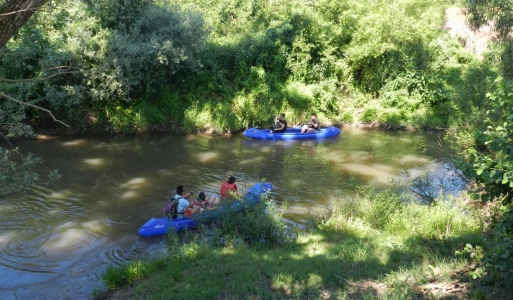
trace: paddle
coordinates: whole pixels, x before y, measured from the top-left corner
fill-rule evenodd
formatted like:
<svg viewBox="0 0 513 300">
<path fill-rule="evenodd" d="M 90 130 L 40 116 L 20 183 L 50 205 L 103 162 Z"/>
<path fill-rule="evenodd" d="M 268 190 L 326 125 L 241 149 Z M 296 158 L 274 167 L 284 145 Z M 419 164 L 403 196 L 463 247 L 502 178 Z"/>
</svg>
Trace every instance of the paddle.
<svg viewBox="0 0 513 300">
<path fill-rule="evenodd" d="M 275 138 L 276 132 L 275 132 L 277 121 L 277 116 L 278 118 L 277 114 L 274 119 L 274 123 L 273 136 L 272 142 L 276 141 L 275 140 Z"/>
</svg>

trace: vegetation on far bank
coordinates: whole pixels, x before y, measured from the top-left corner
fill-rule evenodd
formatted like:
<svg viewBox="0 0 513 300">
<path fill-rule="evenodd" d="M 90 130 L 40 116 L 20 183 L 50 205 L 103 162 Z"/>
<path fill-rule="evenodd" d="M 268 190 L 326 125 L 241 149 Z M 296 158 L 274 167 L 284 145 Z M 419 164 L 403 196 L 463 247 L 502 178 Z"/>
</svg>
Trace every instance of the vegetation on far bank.
<svg viewBox="0 0 513 300">
<path fill-rule="evenodd" d="M 0 81 L 0 89 L 21 100 L 47 108 L 76 130 L 122 132 L 150 131 L 165 127 L 177 132 L 195 132 L 210 128 L 217 132 L 228 132 L 252 126 L 269 126 L 274 114 L 285 112 L 290 124 L 304 122 L 311 112 L 317 112 L 323 122 L 381 122 L 393 128 L 404 126 L 441 128 L 470 125 L 481 120 L 482 110 L 486 108 L 485 96 L 501 69 L 490 59 L 479 60 L 444 30 L 445 12 L 451 3 L 444 1 L 337 1 L 325 0 L 314 2 L 299 0 L 279 2 L 240 0 L 210 2 L 194 0 L 172 1 L 81 1 L 55 0 L 47 3 L 2 50 L 0 76 L 11 81 Z M 5 109 L 36 126 L 48 126 L 50 120 L 45 112 L 4 102 Z M 15 80 L 50 77 L 45 80 L 29 81 Z"/>
</svg>

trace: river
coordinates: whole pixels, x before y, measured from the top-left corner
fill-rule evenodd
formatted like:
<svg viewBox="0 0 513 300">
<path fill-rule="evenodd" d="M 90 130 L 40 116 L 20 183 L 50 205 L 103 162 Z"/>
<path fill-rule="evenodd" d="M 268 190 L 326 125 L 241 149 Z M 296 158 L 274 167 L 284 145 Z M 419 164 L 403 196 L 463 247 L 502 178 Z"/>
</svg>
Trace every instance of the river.
<svg viewBox="0 0 513 300">
<path fill-rule="evenodd" d="M 62 177 L 51 186 L 36 186 L 15 195 L 0 198 L 0 299 L 90 299 L 93 289 L 102 289 L 101 273 L 110 264 L 120 264 L 130 259 L 151 257 L 163 249 L 165 237 L 143 238 L 138 236 L 137 229 L 152 217 L 163 217 L 162 208 L 177 185 L 185 185 L 186 189 L 216 195 L 222 182 L 230 175 L 235 176 L 242 189 L 264 179 L 274 184 L 272 195 L 278 204 L 288 202 L 284 217 L 299 228 L 306 224 L 308 213 L 321 211 L 341 197 L 352 197 L 358 185 L 372 182 L 380 188 L 390 186 L 392 180 L 405 181 L 427 173 L 431 177 L 423 177 L 435 194 L 438 190 L 457 191 L 463 186 L 460 176 L 444 155 L 444 148 L 437 133 L 417 133 L 397 131 L 370 130 L 345 127 L 339 137 L 320 141 L 283 141 L 251 140 L 240 134 L 229 136 L 214 136 L 198 135 L 176 136 L 157 134 L 137 136 L 58 136 L 45 139 L 11 141 L 24 153 L 30 152 L 45 159 L 42 169 L 58 169 Z"/>
</svg>

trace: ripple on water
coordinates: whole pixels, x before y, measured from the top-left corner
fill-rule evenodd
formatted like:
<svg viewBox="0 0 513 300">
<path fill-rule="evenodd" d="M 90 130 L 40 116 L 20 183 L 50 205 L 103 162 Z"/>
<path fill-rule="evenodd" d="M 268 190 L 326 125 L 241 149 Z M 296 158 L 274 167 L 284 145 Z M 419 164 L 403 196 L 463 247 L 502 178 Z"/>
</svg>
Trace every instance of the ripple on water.
<svg viewBox="0 0 513 300">
<path fill-rule="evenodd" d="M 107 262 L 108 265 L 113 264 L 120 265 L 128 261 L 141 256 L 141 249 L 137 242 L 126 246 L 122 246 L 122 244 L 117 244 L 113 245 L 106 250 L 103 254 L 104 255 L 103 260 Z"/>
<path fill-rule="evenodd" d="M 105 217 L 105 222 L 116 225 L 127 225 L 133 223 L 133 219 L 138 215 L 138 211 L 134 208 L 130 209 L 126 210 L 128 211 L 119 211 L 113 212 Z"/>
</svg>

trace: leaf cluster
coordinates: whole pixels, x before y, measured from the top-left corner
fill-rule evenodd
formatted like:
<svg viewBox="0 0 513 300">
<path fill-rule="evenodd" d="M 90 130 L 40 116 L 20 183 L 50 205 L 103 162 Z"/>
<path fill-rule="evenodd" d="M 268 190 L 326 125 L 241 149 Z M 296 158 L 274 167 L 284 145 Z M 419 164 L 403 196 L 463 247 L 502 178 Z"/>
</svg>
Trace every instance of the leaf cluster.
<svg viewBox="0 0 513 300">
<path fill-rule="evenodd" d="M 487 111 L 487 118 L 485 119 L 486 129 L 477 129 L 474 134 L 477 142 L 477 147 L 468 149 L 469 161 L 473 167 L 467 169 L 467 174 L 475 178 L 477 182 L 483 184 L 482 189 L 484 199 L 489 200 L 499 197 L 505 197 L 507 202 L 511 202 L 513 183 L 513 114 L 511 113 L 513 106 L 513 93 L 511 87 L 507 81 L 498 81 L 498 88 L 495 92 L 486 94 L 491 104 L 491 109 Z"/>
</svg>

